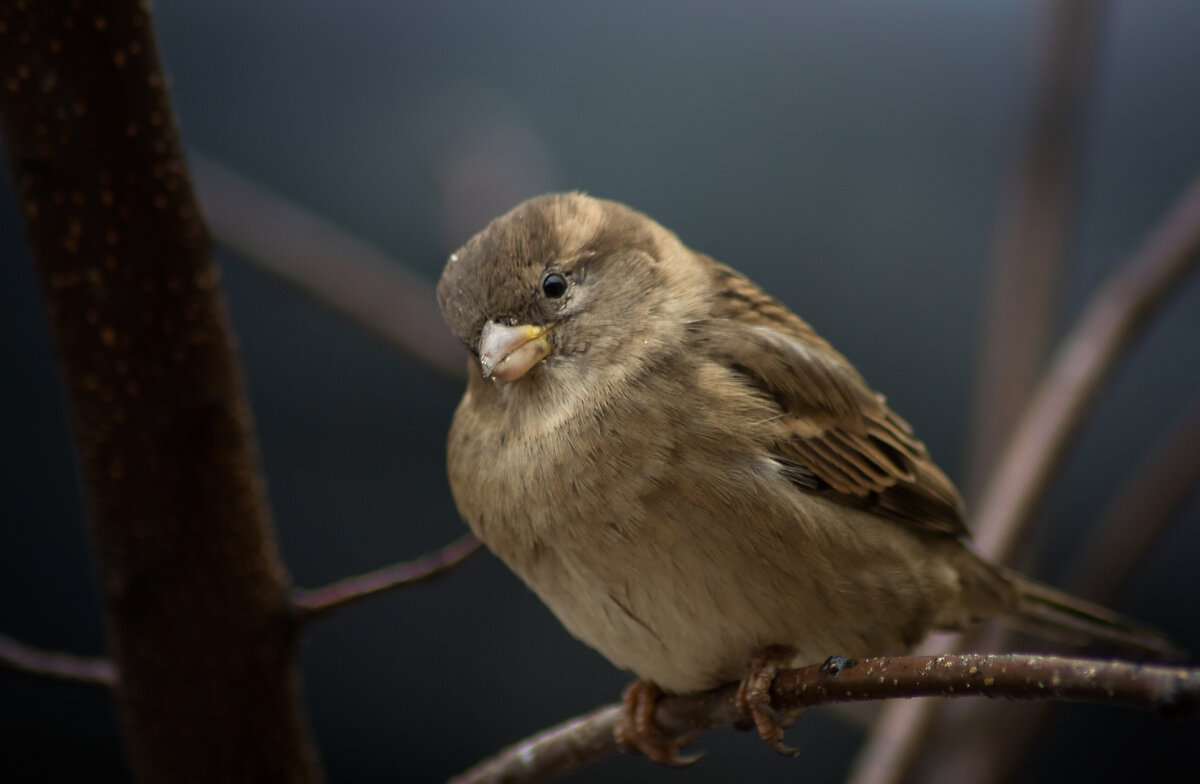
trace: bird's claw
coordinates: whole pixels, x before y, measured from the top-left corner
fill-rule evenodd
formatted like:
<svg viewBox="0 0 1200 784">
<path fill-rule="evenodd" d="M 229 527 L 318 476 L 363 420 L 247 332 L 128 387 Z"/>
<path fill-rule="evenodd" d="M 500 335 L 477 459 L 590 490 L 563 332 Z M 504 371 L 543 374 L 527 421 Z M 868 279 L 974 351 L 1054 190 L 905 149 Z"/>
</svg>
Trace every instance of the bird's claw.
<svg viewBox="0 0 1200 784">
<path fill-rule="evenodd" d="M 622 697 L 622 712 L 618 719 L 614 732 L 618 746 L 626 752 L 640 753 L 657 763 L 674 767 L 685 767 L 695 763 L 703 757 L 703 752 L 681 756 L 678 751 L 691 743 L 695 737 L 694 732 L 678 737 L 669 737 L 654 722 L 653 715 L 659 701 L 663 695 L 662 691 L 651 682 L 639 679 L 628 686 Z"/>
<path fill-rule="evenodd" d="M 771 705 L 770 690 L 782 663 L 789 663 L 795 654 L 795 650 L 785 646 L 769 646 L 755 655 L 745 676 L 739 686 L 735 699 L 735 705 L 744 720 L 738 726 L 743 729 L 756 728 L 760 736 L 768 746 L 782 756 L 793 757 L 798 756 L 799 750 L 783 744 L 784 729 L 792 725 L 798 713 L 786 715 L 782 721 Z"/>
</svg>

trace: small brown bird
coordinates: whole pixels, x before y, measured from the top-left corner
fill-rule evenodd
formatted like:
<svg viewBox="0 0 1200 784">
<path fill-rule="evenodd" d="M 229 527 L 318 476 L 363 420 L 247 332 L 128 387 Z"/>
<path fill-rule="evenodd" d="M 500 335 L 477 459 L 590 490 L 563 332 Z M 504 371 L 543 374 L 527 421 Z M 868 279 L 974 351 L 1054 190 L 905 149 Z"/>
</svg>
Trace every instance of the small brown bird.
<svg viewBox="0 0 1200 784">
<path fill-rule="evenodd" d="M 656 222 L 620 204 L 575 193 L 538 196 L 498 218 L 449 258 L 437 290 L 444 319 L 472 355 L 467 387 L 447 440 L 449 480 L 459 510 L 477 536 L 537 593 L 571 633 L 641 679 L 627 692 L 622 741 L 661 762 L 680 762 L 675 747 L 647 721 L 659 692 L 692 693 L 744 678 L 738 706 L 774 749 L 788 753 L 765 691 L 776 667 L 820 662 L 831 655 L 858 657 L 905 651 L 933 630 L 960 630 L 979 619 L 998 617 L 1155 651 L 1170 648 L 1165 640 L 1111 613 L 991 565 L 967 548 L 960 497 L 910 427 L 812 327 L 734 270 L 689 249 Z"/>
</svg>

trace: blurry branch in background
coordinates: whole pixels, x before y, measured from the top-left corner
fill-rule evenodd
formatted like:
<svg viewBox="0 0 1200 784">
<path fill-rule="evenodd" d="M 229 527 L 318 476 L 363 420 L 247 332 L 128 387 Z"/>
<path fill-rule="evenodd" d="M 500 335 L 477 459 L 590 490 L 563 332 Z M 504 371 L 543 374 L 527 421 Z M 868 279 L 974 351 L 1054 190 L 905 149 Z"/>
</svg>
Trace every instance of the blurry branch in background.
<svg viewBox="0 0 1200 784">
<path fill-rule="evenodd" d="M 1121 594 L 1138 565 L 1143 562 L 1178 510 L 1200 483 L 1200 396 L 1195 397 L 1181 415 L 1176 417 L 1117 494 L 1072 565 L 1063 585 L 1074 594 L 1108 604 Z M 1020 711 L 983 710 L 989 706 L 977 703 L 952 705 L 946 720 L 939 725 L 935 757 L 923 771 L 920 779 L 931 782 L 990 784 L 1007 781 L 1050 714 L 1054 704 L 1048 702 L 1023 706 Z M 1009 635 L 998 636 L 994 649 L 1006 647 Z"/>
<path fill-rule="evenodd" d="M 982 696 L 1012 700 L 1056 700 L 1093 702 L 1151 709 L 1176 718 L 1200 711 L 1200 669 L 1047 656 L 966 654 L 946 656 L 883 657 L 859 660 L 830 660 L 823 664 L 779 672 L 770 690 L 772 708 L 781 713 L 844 702 L 934 696 L 949 697 Z M 614 731 L 622 708 L 609 705 L 548 730 L 507 749 L 451 780 L 455 784 L 548 782 L 618 752 Z M 665 697 L 657 706 L 653 721 L 670 737 L 684 737 L 703 730 L 736 725 L 742 720 L 733 703 L 738 684 L 731 684 L 697 695 Z"/>
<path fill-rule="evenodd" d="M 1196 395 L 1182 413 L 1173 420 L 1142 462 L 1118 491 L 1069 570 L 1065 583 L 1075 593 L 1085 598 L 1120 593 L 1136 568 L 1145 558 L 1177 511 L 1200 484 L 1200 395 Z"/>
<path fill-rule="evenodd" d="M 343 232 L 327 220 L 276 195 L 194 149 L 187 155 L 205 216 L 216 241 L 310 296 L 313 300 L 339 312 L 417 360 L 436 375 L 457 384 L 464 380 L 465 350 L 443 324 L 432 284 L 366 243 Z"/>
<path fill-rule="evenodd" d="M 1200 180 L 1198 176 L 1134 256 L 1117 269 L 1095 295 L 1057 353 L 1014 433 L 972 518 L 978 549 L 991 560 L 1007 562 L 1059 469 L 1066 452 L 1117 364 L 1189 273 L 1194 272 L 1200 259 Z M 885 706 L 849 780 L 858 784 L 902 781 L 922 748 L 938 705 L 896 703 Z"/>
<path fill-rule="evenodd" d="M 987 293 L 988 298 L 973 420 L 967 495 L 973 502 L 972 525 L 982 552 L 997 561 L 1007 561 L 1059 468 L 1064 454 L 1116 362 L 1194 261 L 1200 229 L 1200 186 L 1194 185 L 1136 257 L 1106 283 L 1057 355 L 1033 398 L 1029 395 L 1050 339 L 1060 270 L 1064 267 L 1067 233 L 1076 208 L 1079 155 L 1107 4 L 1085 0 L 1061 0 L 1046 10 L 1035 66 L 1031 113 L 1019 155 L 1001 203 Z M 924 750 L 941 706 L 930 702 L 892 702 L 884 706 L 848 780 L 856 784 L 883 784 L 904 781 Z"/>
<path fill-rule="evenodd" d="M 481 543 L 471 534 L 467 534 L 442 548 L 411 561 L 388 566 L 366 574 L 347 578 L 317 589 L 293 589 L 292 602 L 300 621 L 313 619 L 345 606 L 393 588 L 408 586 L 443 576 L 481 549 Z"/>
<path fill-rule="evenodd" d="M 33 675 L 83 684 L 110 688 L 116 684 L 117 676 L 112 662 L 106 659 L 80 656 L 71 654 L 34 648 L 0 633 L 0 664 Z"/>
<path fill-rule="evenodd" d="M 1025 406 L 1048 352 L 1058 306 L 1061 279 L 1066 276 L 1070 237 L 1080 195 L 1080 175 L 1087 119 L 1109 4 L 1095 0 L 1061 0 L 1045 7 L 1034 67 L 1030 115 L 1000 200 L 984 294 L 985 304 L 969 441 L 969 472 L 964 487 L 968 501 L 974 501 L 990 475 L 1006 437 Z"/>
<path fill-rule="evenodd" d="M 1113 372 L 1133 344 L 1200 262 L 1200 177 L 1196 178 L 1138 251 L 1108 278 L 1091 300 L 1081 317 L 1064 341 L 1007 446 L 973 516 L 978 545 L 985 555 L 997 561 L 1008 560 L 1062 463 L 1063 457 Z"/>
</svg>

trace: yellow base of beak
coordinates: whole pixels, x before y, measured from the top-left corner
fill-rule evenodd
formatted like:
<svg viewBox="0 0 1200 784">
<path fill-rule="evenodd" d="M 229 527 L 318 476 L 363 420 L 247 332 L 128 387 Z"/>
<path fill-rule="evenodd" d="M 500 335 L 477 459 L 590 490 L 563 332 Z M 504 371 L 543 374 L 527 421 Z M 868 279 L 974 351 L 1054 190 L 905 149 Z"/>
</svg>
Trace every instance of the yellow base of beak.
<svg viewBox="0 0 1200 784">
<path fill-rule="evenodd" d="M 493 321 L 487 321 L 482 330 L 478 347 L 479 361 L 484 377 L 500 381 L 511 382 L 523 376 L 534 366 L 549 354 L 550 347 L 545 335 L 547 330 L 543 327 L 528 324 L 512 326 L 503 325 Z"/>
</svg>

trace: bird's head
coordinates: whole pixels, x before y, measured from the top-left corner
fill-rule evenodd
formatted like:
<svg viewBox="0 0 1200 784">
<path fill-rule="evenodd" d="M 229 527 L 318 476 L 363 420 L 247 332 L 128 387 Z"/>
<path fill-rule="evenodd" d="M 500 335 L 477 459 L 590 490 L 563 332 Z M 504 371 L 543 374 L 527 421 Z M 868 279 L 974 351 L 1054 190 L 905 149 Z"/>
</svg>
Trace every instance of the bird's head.
<svg viewBox="0 0 1200 784">
<path fill-rule="evenodd" d="M 449 258 L 437 289 L 439 306 L 449 327 L 475 357 L 482 378 L 511 383 L 566 372 L 597 371 L 612 363 L 625 363 L 651 345 L 666 324 L 682 323 L 670 316 L 687 302 L 690 286 L 678 284 L 680 259 L 691 255 L 672 234 L 653 221 L 623 205 L 574 193 L 545 195 L 525 202 L 496 219 Z"/>
</svg>

